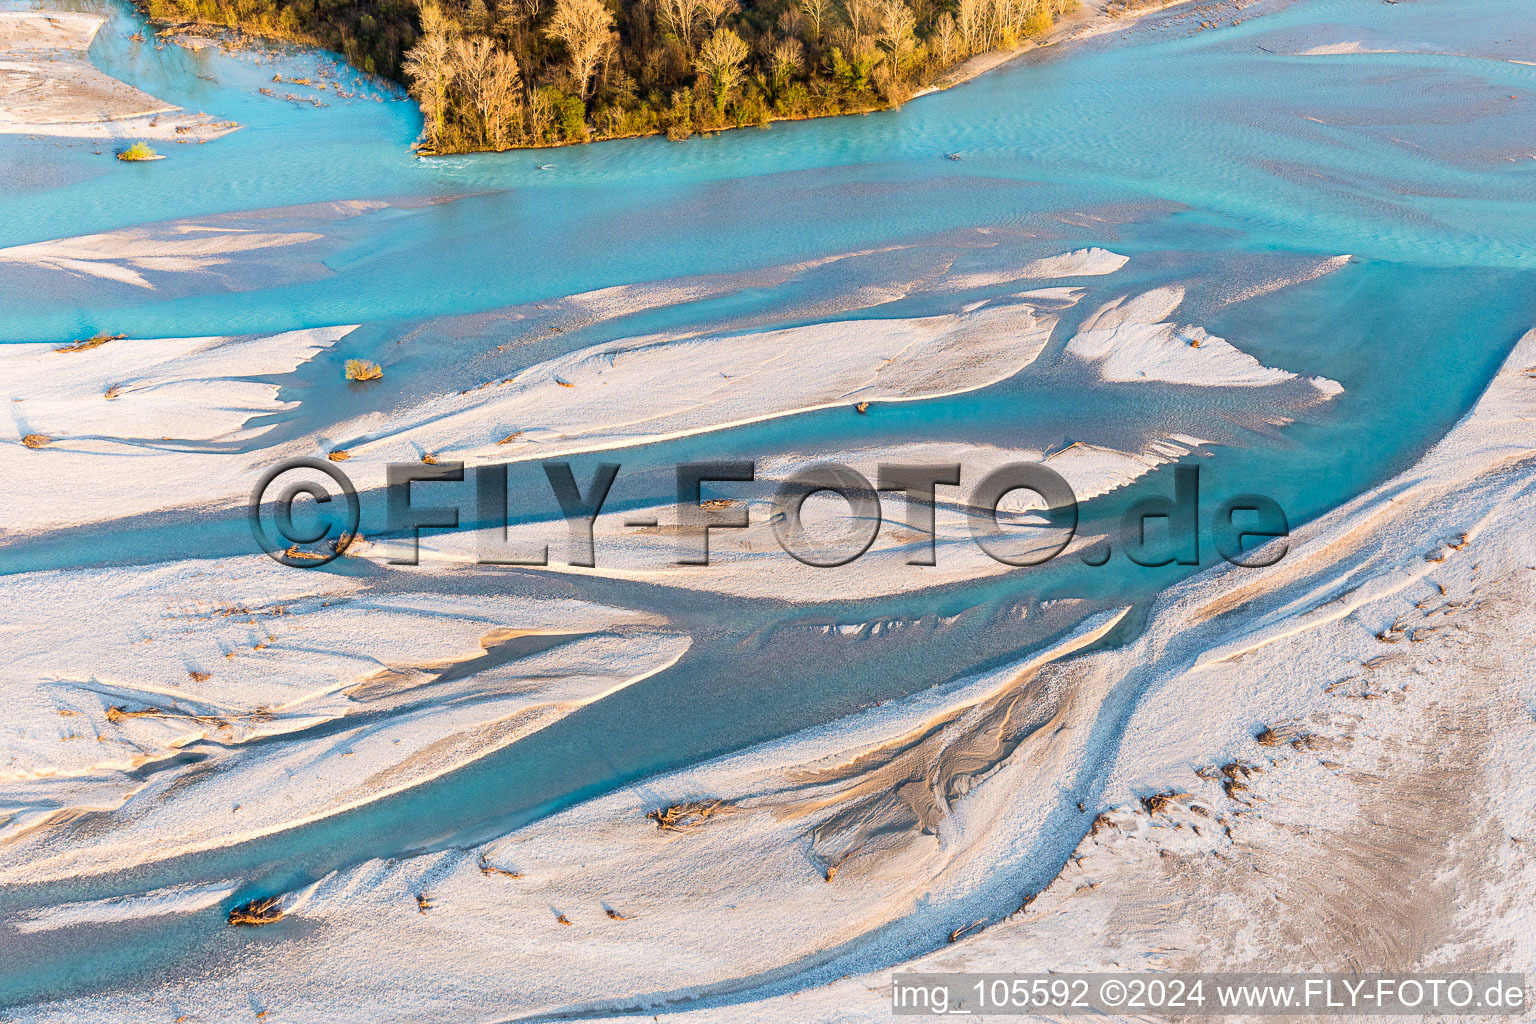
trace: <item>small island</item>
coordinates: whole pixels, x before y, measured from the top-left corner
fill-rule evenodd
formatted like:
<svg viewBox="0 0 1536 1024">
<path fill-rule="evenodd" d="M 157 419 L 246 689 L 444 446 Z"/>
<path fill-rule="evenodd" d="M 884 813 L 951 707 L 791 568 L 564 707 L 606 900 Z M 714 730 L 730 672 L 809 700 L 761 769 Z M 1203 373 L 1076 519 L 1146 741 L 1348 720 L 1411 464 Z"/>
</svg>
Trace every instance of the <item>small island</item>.
<svg viewBox="0 0 1536 1024">
<path fill-rule="evenodd" d="M 404 82 L 421 107 L 424 122 L 418 152 L 436 154 L 551 146 L 659 134 L 680 140 L 698 132 L 889 108 L 926 89 L 940 86 L 967 60 L 981 54 L 1008 53 L 1048 31 L 1078 0 L 421 0 L 418 6 L 398 0 L 361 0 L 338 7 L 295 0 L 146 0 L 154 19 L 221 25 L 335 49 L 360 69 Z"/>
<path fill-rule="evenodd" d="M 117 154 L 117 160 L 125 162 L 147 162 L 165 159 L 143 142 L 135 142 Z"/>
</svg>

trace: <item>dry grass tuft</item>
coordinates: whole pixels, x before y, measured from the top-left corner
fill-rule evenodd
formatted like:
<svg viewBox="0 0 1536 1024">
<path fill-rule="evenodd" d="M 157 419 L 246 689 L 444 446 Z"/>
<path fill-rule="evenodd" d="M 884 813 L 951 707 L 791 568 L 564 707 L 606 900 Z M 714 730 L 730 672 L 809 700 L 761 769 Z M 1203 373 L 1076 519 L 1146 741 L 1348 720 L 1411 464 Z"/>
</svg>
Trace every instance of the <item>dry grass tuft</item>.
<svg viewBox="0 0 1536 1024">
<path fill-rule="evenodd" d="M 49 444 L 51 440 L 48 436 L 40 434 L 28 434 L 22 438 L 22 444 L 31 449 L 40 449 Z"/>
<path fill-rule="evenodd" d="M 1261 766 L 1240 762 L 1232 762 L 1220 767 L 1220 773 L 1223 778 L 1222 785 L 1228 798 L 1240 802 L 1251 802 L 1249 798 L 1240 797 L 1239 794 L 1248 792 L 1250 788 L 1244 781 L 1262 772 Z"/>
<path fill-rule="evenodd" d="M 360 359 L 348 359 L 345 365 L 345 378 L 350 381 L 369 381 L 382 378 L 383 370 L 379 364 L 372 361 Z"/>
<path fill-rule="evenodd" d="M 350 453 L 346 450 L 340 449 L 330 451 L 327 456 L 330 461 L 337 462 L 345 461 L 350 458 Z"/>
<path fill-rule="evenodd" d="M 188 672 L 190 677 L 194 682 L 205 682 L 211 679 L 211 673 L 193 670 Z"/>
</svg>

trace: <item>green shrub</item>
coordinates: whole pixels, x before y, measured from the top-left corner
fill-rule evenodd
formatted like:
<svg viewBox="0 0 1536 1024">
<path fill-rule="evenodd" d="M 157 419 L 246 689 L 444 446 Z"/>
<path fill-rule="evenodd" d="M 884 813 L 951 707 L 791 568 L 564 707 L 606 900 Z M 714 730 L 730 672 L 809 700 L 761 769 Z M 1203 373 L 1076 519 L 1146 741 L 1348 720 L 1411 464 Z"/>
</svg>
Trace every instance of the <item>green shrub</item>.
<svg viewBox="0 0 1536 1024">
<path fill-rule="evenodd" d="M 577 97 L 562 94 L 557 109 L 557 120 L 565 141 L 570 142 L 584 141 L 587 136 L 586 113 L 585 103 Z"/>
</svg>

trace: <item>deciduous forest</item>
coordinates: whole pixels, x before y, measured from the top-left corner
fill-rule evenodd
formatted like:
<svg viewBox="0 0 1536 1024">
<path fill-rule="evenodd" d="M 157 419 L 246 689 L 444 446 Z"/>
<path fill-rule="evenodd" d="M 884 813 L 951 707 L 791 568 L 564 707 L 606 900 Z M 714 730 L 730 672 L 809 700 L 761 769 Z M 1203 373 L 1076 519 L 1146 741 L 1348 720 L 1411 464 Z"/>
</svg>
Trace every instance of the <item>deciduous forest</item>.
<svg viewBox="0 0 1536 1024">
<path fill-rule="evenodd" d="M 422 153 L 445 153 L 541 146 L 662 133 L 678 140 L 702 132 L 789 119 L 874 110 L 898 104 L 971 55 L 1011 47 L 1046 30 L 1073 0 L 419 0 L 147 0 L 152 17 L 224 25 L 333 48 L 362 68 L 406 83 L 423 113 Z"/>
</svg>

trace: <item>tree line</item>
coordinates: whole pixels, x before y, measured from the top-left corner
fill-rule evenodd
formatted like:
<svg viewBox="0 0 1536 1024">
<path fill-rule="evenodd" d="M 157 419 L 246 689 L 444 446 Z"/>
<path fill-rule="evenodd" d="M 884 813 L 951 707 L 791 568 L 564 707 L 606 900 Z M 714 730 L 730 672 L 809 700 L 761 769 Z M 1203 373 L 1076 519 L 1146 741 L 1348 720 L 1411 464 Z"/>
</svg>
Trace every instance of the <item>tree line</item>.
<svg viewBox="0 0 1536 1024">
<path fill-rule="evenodd" d="M 405 53 L 420 40 L 416 0 L 138 0 L 139 5 L 153 21 L 188 22 L 224 27 L 263 36 L 322 47 L 342 54 L 353 67 L 403 83 L 402 65 Z"/>
<path fill-rule="evenodd" d="M 790 119 L 872 110 L 897 105 L 971 55 L 1014 46 L 1047 30 L 1074 0 L 415 0 L 145 0 L 153 16 L 189 18 L 312 42 L 338 50 L 359 67 L 403 81 L 422 109 L 421 152 L 442 153 L 553 145 L 661 133 L 679 139 L 702 132 Z"/>
</svg>

